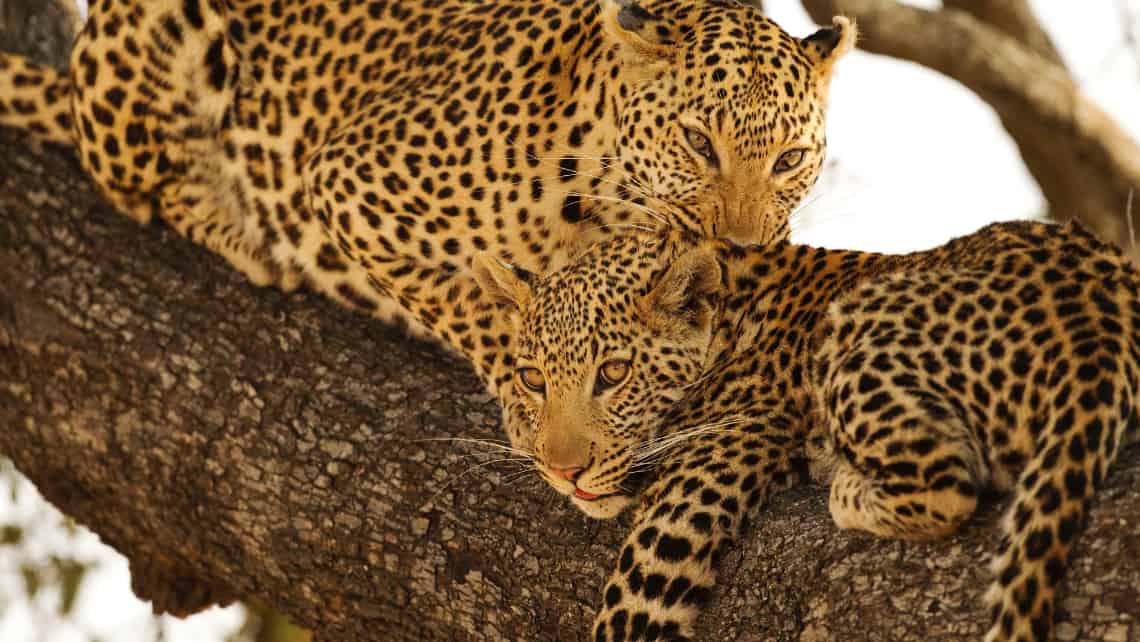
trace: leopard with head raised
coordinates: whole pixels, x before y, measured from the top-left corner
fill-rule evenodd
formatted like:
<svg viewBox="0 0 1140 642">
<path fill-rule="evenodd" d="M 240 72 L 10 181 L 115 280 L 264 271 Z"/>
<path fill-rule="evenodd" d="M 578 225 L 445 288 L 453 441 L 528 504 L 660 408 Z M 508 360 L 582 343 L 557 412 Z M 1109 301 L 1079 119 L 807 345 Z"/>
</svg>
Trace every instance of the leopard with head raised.
<svg viewBox="0 0 1140 642">
<path fill-rule="evenodd" d="M 82 165 L 112 204 L 142 222 L 159 215 L 184 236 L 221 254 L 256 283 L 292 288 L 305 281 L 346 305 L 386 319 L 409 320 L 392 287 L 430 297 L 433 280 L 468 268 L 472 255 L 483 250 L 540 273 L 562 264 L 575 249 L 627 227 L 661 223 L 707 235 L 762 242 L 787 236 L 789 215 L 817 179 L 825 152 L 824 109 L 834 63 L 853 45 L 854 28 L 843 18 L 803 39 L 790 36 L 750 5 L 730 0 L 103 0 L 92 2 L 66 74 L 0 53 L 0 125 L 21 128 L 45 140 L 74 146 Z M 465 317 L 443 305 L 436 323 L 414 326 L 464 350 L 472 348 Z"/>
<path fill-rule="evenodd" d="M 505 419 L 515 448 L 530 455 L 541 477 L 590 516 L 608 517 L 637 504 L 635 521 L 606 587 L 594 631 L 596 640 L 685 639 L 714 585 L 718 559 L 770 494 L 813 476 L 830 485 L 830 511 L 837 525 L 901 539 L 930 539 L 953 533 L 974 511 L 985 489 L 1014 490 L 991 587 L 992 623 L 986 640 L 1049 640 L 1060 586 L 1089 503 L 1126 441 L 1137 439 L 1135 404 L 1140 384 L 1140 274 L 1127 258 L 1074 224 L 999 223 L 931 250 L 904 255 L 836 251 L 784 243 L 746 247 L 676 232 L 630 234 L 595 245 L 568 265 L 540 279 L 489 256 L 475 259 L 481 296 L 498 306 L 486 318 L 512 337 L 513 384 L 500 387 Z"/>
</svg>

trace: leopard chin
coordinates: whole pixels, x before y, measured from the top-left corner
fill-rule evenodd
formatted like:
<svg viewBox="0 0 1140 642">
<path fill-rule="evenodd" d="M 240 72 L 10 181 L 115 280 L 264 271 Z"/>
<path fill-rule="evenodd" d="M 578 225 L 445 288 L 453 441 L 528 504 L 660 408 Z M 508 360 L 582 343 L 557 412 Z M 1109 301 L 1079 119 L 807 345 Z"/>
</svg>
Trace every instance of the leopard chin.
<svg viewBox="0 0 1140 642">
<path fill-rule="evenodd" d="M 595 519 L 612 519 L 616 517 L 629 507 L 634 506 L 637 502 L 634 496 L 623 494 L 612 494 L 599 497 L 591 500 L 587 500 L 574 496 L 570 497 L 571 502 L 581 511 L 588 516 Z"/>
</svg>

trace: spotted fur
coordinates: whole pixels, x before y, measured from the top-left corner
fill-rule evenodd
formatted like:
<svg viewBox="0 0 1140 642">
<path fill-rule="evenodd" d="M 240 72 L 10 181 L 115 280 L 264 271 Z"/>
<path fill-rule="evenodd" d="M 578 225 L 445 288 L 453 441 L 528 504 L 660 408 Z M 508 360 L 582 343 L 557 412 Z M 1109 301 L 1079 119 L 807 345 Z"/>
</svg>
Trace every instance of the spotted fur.
<svg viewBox="0 0 1140 642">
<path fill-rule="evenodd" d="M 516 357 L 514 387 L 500 389 L 514 446 L 531 454 L 542 477 L 591 516 L 610 516 L 639 500 L 634 525 L 606 587 L 594 632 L 597 640 L 685 638 L 714 585 L 717 561 L 767 496 L 801 480 L 806 468 L 830 487 L 830 511 L 837 525 L 906 540 L 949 535 L 973 512 L 983 489 L 1014 491 L 990 593 L 994 621 L 986 640 L 1049 640 L 1061 581 L 1091 498 L 1126 441 L 1137 438 L 1134 408 L 1140 362 L 1140 294 L 1136 269 L 1117 249 L 1099 242 L 1076 225 L 996 224 L 932 250 L 897 256 L 820 249 L 784 243 L 748 248 L 680 233 L 626 235 L 595 246 L 565 268 L 539 279 L 490 261 L 479 274 L 485 297 L 505 309 Z"/>
<path fill-rule="evenodd" d="M 411 320 L 391 290 L 409 291 L 467 268 L 473 255 L 484 250 L 536 272 L 558 267 L 576 248 L 627 227 L 661 223 L 697 232 L 760 242 L 787 236 L 789 214 L 816 180 L 825 151 L 824 108 L 833 65 L 852 45 L 855 30 L 844 18 L 806 38 L 792 38 L 751 6 L 730 0 L 96 0 L 75 46 L 67 75 L 0 54 L 0 123 L 25 129 L 47 140 L 74 144 L 84 168 L 118 209 L 145 223 L 157 214 L 186 237 L 221 254 L 256 283 L 292 288 L 305 281 L 347 305 L 386 319 Z M 469 352 L 486 338 L 446 304 L 429 327 L 415 326 Z"/>
</svg>

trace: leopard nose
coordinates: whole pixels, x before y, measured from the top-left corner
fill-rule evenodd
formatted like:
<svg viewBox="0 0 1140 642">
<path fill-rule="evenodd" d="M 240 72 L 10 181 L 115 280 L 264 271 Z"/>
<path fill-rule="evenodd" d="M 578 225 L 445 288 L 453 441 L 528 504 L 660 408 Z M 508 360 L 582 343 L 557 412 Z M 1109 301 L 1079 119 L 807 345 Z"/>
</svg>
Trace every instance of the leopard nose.
<svg viewBox="0 0 1140 642">
<path fill-rule="evenodd" d="M 582 467 L 558 468 L 550 468 L 550 470 L 553 475 L 571 482 L 574 482 L 581 474 L 585 469 Z"/>
</svg>

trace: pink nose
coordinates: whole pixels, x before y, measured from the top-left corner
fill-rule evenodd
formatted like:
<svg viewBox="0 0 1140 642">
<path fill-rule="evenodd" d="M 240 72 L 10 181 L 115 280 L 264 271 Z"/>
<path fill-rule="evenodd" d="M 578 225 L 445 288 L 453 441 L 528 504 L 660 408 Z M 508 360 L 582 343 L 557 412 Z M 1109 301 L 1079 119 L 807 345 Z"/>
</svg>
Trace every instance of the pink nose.
<svg viewBox="0 0 1140 642">
<path fill-rule="evenodd" d="M 580 467 L 572 467 L 570 468 L 550 468 L 551 473 L 555 476 L 566 480 L 572 482 L 583 472 L 584 468 Z"/>
</svg>

